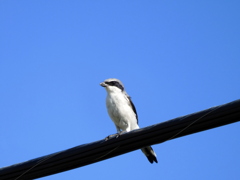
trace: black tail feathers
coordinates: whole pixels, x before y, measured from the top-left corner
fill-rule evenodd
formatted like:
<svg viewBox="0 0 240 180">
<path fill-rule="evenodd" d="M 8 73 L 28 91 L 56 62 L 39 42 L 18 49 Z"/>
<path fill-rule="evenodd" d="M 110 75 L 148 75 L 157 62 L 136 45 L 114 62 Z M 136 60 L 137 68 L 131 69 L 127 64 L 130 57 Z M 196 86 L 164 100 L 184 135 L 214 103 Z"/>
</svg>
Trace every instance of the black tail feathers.
<svg viewBox="0 0 240 180">
<path fill-rule="evenodd" d="M 158 163 L 156 155 L 154 151 L 151 146 L 147 146 L 149 147 L 145 147 L 141 149 L 144 154 L 145 154 L 149 161 L 151 163 L 155 162 Z"/>
</svg>

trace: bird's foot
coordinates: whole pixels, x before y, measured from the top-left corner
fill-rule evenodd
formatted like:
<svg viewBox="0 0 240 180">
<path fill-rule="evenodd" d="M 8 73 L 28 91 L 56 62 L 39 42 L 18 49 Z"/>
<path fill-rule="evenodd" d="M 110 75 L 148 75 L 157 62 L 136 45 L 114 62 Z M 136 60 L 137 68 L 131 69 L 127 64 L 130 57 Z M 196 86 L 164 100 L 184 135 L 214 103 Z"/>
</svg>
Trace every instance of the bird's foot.
<svg viewBox="0 0 240 180">
<path fill-rule="evenodd" d="M 120 133 L 113 134 L 106 137 L 105 140 L 106 141 L 107 141 L 112 138 L 117 138 L 124 133 L 125 133 L 125 131 L 121 131 Z"/>
<path fill-rule="evenodd" d="M 119 133 L 114 134 L 110 135 L 105 138 L 105 141 L 108 141 L 110 139 L 116 137 L 114 138 L 118 138 L 119 137 Z"/>
</svg>

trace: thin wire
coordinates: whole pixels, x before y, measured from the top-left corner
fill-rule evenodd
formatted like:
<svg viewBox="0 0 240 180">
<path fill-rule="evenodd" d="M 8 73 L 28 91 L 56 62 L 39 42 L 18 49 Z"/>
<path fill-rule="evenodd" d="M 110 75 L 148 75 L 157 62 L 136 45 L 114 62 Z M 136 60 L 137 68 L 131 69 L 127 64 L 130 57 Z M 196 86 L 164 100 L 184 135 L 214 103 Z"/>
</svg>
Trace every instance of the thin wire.
<svg viewBox="0 0 240 180">
<path fill-rule="evenodd" d="M 213 112 L 221 107 L 222 106 L 218 106 L 216 107 L 210 111 L 198 118 L 196 120 L 192 122 L 181 130 L 174 135 L 168 139 L 163 142 L 165 142 L 170 140 L 174 138 L 188 128 L 201 119 L 206 116 Z M 188 117 L 184 117 L 183 119 L 187 118 Z"/>
<path fill-rule="evenodd" d="M 48 156 L 45 158 L 41 160 L 30 168 L 21 174 L 21 175 L 14 179 L 15 180 L 19 179 L 21 177 L 30 171 L 34 168 L 42 163 L 47 160 L 59 154 L 60 153 L 62 152 L 59 152 Z M 95 159 L 96 160 L 100 159 L 106 156 L 117 149 L 118 148 L 121 146 L 118 146 L 116 147 L 105 154 Z"/>
<path fill-rule="evenodd" d="M 45 161 L 61 153 L 62 152 L 57 152 L 59 153 L 55 153 L 51 155 L 49 155 L 41 160 L 30 168 L 24 172 L 19 176 L 15 179 L 13 180 L 16 180 L 20 178 L 21 177 L 34 168 Z"/>
<path fill-rule="evenodd" d="M 105 154 L 95 159 L 96 160 L 100 159 L 106 156 L 120 147 L 121 146 L 118 146 L 116 147 Z"/>
</svg>

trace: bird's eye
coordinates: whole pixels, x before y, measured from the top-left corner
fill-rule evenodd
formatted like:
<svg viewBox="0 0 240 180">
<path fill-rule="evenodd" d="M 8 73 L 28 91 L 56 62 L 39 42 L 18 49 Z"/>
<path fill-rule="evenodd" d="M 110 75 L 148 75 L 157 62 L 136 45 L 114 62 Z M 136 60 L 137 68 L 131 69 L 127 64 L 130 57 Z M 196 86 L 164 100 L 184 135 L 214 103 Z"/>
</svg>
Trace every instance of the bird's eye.
<svg viewBox="0 0 240 180">
<path fill-rule="evenodd" d="M 116 85 L 116 82 L 115 81 L 111 81 L 110 83 L 109 81 L 109 85 L 114 86 Z"/>
<path fill-rule="evenodd" d="M 122 91 L 124 89 L 122 85 L 120 84 L 118 83 L 120 82 L 115 81 L 111 81 L 109 82 L 104 82 L 107 84 L 111 86 L 115 86 L 121 89 Z"/>
<path fill-rule="evenodd" d="M 112 80 L 111 85 L 114 86 L 118 87 L 118 85 L 119 83 L 115 81 L 113 81 Z"/>
<path fill-rule="evenodd" d="M 111 82 L 104 82 L 109 85 L 113 85 L 113 83 Z"/>
</svg>

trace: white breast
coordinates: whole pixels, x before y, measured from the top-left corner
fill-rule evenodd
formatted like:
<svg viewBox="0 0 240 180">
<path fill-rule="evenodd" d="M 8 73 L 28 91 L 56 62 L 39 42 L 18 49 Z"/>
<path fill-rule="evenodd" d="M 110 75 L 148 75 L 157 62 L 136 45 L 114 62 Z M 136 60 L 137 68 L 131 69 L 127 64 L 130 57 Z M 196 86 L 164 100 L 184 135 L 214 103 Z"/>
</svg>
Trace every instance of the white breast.
<svg viewBox="0 0 240 180">
<path fill-rule="evenodd" d="M 106 103 L 109 115 L 117 127 L 124 131 L 128 131 L 139 128 L 137 122 L 136 115 L 132 109 L 132 108 L 128 99 L 125 94 L 124 94 L 121 92 L 110 92 L 112 93 L 108 93 L 106 101 Z"/>
</svg>

